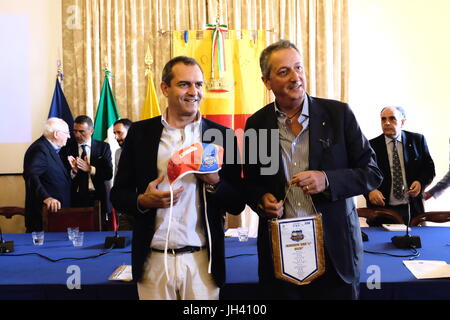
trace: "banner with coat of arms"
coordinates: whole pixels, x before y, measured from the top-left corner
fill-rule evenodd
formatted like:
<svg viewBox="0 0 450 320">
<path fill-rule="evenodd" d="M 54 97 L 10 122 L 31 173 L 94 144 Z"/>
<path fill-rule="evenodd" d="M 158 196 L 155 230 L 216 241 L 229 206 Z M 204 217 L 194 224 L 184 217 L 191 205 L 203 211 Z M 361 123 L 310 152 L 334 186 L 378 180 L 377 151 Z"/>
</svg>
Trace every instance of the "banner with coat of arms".
<svg viewBox="0 0 450 320">
<path fill-rule="evenodd" d="M 200 107 L 203 116 L 231 128 L 244 128 L 246 119 L 266 104 L 266 90 L 261 78 L 261 73 L 259 65 L 259 55 L 266 46 L 266 31 L 228 30 L 225 25 L 207 25 L 207 30 L 196 31 L 196 30 L 172 31 L 173 56 L 185 55 L 195 58 L 202 67 L 205 77 L 204 97 Z"/>
</svg>

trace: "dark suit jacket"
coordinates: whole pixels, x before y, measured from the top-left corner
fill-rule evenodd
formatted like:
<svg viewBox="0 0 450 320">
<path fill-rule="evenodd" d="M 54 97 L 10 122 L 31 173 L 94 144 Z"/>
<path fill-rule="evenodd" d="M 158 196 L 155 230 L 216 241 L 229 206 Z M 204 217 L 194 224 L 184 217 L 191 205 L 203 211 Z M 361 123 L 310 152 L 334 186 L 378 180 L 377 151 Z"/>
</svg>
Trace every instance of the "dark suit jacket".
<svg viewBox="0 0 450 320">
<path fill-rule="evenodd" d="M 408 187 L 416 180 L 420 182 L 422 189 L 418 197 L 411 199 L 411 215 L 414 216 L 424 212 L 424 207 L 422 198 L 422 193 L 425 189 L 432 181 L 435 176 L 435 170 L 434 163 L 430 155 L 424 135 L 406 131 L 402 131 L 402 141 L 405 169 L 406 179 Z M 369 141 L 376 154 L 378 166 L 383 173 L 384 179 L 381 185 L 378 189 L 383 195 L 388 203 L 390 195 L 392 181 L 390 167 L 384 133 L 379 136 Z M 366 193 L 367 206 L 373 207 L 368 198 Z"/>
<path fill-rule="evenodd" d="M 109 198 L 109 194 L 108 181 L 112 179 L 113 171 L 111 152 L 110 147 L 108 143 L 92 139 L 91 146 L 90 164 L 96 168 L 96 172 L 95 175 L 91 176 L 95 191 L 96 199 L 101 201 L 102 212 L 103 214 L 111 212 L 112 207 Z M 78 152 L 78 145 L 75 139 L 71 139 L 63 151 L 65 155 L 71 155 L 74 157 L 80 156 Z M 77 187 L 81 176 L 78 173 L 72 180 L 72 206 L 78 206 L 79 196 L 77 192 Z M 70 171 L 70 165 L 66 159 L 66 165 Z"/>
<path fill-rule="evenodd" d="M 142 213 L 137 210 L 137 199 L 139 194 L 144 193 L 149 183 L 158 177 L 157 168 L 158 149 L 163 128 L 160 116 L 153 118 L 133 123 L 128 132 L 120 159 L 118 170 L 114 185 L 111 191 L 111 199 L 114 207 L 119 211 L 135 216 L 132 244 L 132 268 L 134 281 L 140 281 L 144 268 L 144 264 L 150 252 L 150 246 L 154 233 L 156 208 L 146 213 Z M 226 128 L 206 119 L 202 119 L 202 133 L 209 129 L 216 129 L 222 138 L 208 140 L 202 134 L 203 142 L 220 144 L 224 147 L 224 164 L 219 173 L 221 181 L 215 194 L 206 193 L 207 211 L 207 219 L 205 219 L 204 197 L 200 186 L 203 223 L 206 231 L 207 222 L 211 232 L 212 241 L 208 245 L 208 251 L 212 253 L 212 275 L 218 286 L 222 286 L 225 280 L 224 237 L 224 219 L 225 211 L 232 214 L 240 214 L 246 206 L 243 197 L 241 177 L 241 165 L 235 161 L 231 163 L 226 163 L 227 155 L 234 151 L 234 155 L 238 155 L 237 144 L 228 147 L 224 145 Z"/>
<path fill-rule="evenodd" d="M 24 170 L 23 174 L 26 189 L 25 216 L 27 232 L 38 231 L 43 231 L 42 218 L 42 213 L 43 201 L 50 196 L 60 201 L 62 207 L 70 207 L 71 199 L 70 188 L 71 182 L 69 173 L 64 165 L 62 160 L 51 144 L 45 137 L 42 136 L 32 144 L 25 153 L 24 162 Z"/>
<path fill-rule="evenodd" d="M 326 173 L 329 183 L 329 188 L 326 193 L 311 196 L 318 212 L 322 213 L 325 247 L 337 272 L 345 282 L 350 283 L 358 279 L 362 260 L 363 249 L 358 217 L 352 197 L 362 194 L 372 189 L 380 184 L 382 178 L 376 164 L 373 151 L 370 147 L 369 143 L 361 131 L 353 114 L 347 104 L 336 101 L 309 97 L 309 170 L 321 170 Z M 274 275 L 267 221 L 264 213 L 257 207 L 262 196 L 266 193 L 271 193 L 279 200 L 283 200 L 288 181 L 283 173 L 280 150 L 279 157 L 280 168 L 275 175 L 260 175 L 262 165 L 260 161 L 256 164 L 244 163 L 244 177 L 246 184 L 247 203 L 260 216 L 258 235 L 259 273 L 261 281 L 274 279 Z M 261 109 L 247 120 L 246 129 L 278 129 L 276 113 L 273 102 Z"/>
</svg>

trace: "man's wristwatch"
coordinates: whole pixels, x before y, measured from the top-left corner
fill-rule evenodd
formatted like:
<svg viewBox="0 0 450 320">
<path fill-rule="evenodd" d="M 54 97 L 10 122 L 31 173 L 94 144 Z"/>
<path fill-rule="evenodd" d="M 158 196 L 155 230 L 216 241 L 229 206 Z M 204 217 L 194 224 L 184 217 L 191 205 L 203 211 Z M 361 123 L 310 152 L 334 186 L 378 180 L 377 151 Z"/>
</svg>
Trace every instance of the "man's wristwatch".
<svg viewBox="0 0 450 320">
<path fill-rule="evenodd" d="M 218 188 L 219 183 L 212 185 L 214 184 L 211 184 L 205 183 L 205 188 L 206 192 L 213 194 L 216 193 L 216 192 Z"/>
</svg>

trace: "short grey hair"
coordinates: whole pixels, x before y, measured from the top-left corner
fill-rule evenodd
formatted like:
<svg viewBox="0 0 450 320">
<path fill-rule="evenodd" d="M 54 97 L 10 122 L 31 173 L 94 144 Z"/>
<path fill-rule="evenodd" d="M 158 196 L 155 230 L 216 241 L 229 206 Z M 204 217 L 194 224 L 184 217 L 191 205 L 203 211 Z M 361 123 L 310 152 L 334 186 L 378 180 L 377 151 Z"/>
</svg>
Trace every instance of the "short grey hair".
<svg viewBox="0 0 450 320">
<path fill-rule="evenodd" d="M 400 114 L 402 117 L 403 118 L 397 120 L 405 120 L 406 118 L 406 113 L 404 108 L 400 106 L 387 106 L 385 107 L 381 110 L 380 115 L 382 114 L 385 109 L 389 108 L 393 108 L 397 110 Z"/>
<path fill-rule="evenodd" d="M 79 124 L 83 125 L 85 122 L 87 125 L 89 130 L 93 129 L 94 128 L 94 124 L 92 120 L 89 116 L 85 115 L 80 115 L 76 117 L 74 121 L 74 124 Z"/>
<path fill-rule="evenodd" d="M 54 117 L 47 119 L 47 120 L 44 126 L 43 133 L 44 137 L 48 138 L 52 136 L 54 132 L 59 131 L 68 132 L 69 130 L 67 123 L 63 120 L 59 118 Z"/>
<path fill-rule="evenodd" d="M 272 44 L 267 47 L 261 52 L 260 59 L 260 66 L 262 74 L 265 79 L 269 79 L 270 77 L 271 66 L 269 64 L 269 60 L 272 53 L 279 50 L 286 49 L 292 49 L 296 50 L 301 56 L 301 54 L 299 50 L 296 46 L 296 45 L 291 42 L 287 40 L 279 40 L 279 41 Z"/>
</svg>

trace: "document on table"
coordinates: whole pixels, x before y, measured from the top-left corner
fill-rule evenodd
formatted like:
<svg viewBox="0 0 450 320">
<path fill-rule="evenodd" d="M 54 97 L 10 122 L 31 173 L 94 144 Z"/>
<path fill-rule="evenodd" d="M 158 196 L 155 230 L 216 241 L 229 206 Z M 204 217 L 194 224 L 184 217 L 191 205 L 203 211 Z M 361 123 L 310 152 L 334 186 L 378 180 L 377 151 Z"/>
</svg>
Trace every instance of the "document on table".
<svg viewBox="0 0 450 320">
<path fill-rule="evenodd" d="M 444 261 L 422 260 L 408 260 L 403 262 L 405 265 L 417 279 L 447 278 L 450 277 L 450 265 Z"/>
<path fill-rule="evenodd" d="M 402 224 L 382 224 L 382 226 L 385 230 L 392 231 L 405 231 L 406 233 L 406 225 Z M 412 228 L 408 227 L 408 231 L 411 231 L 411 229 Z"/>
<path fill-rule="evenodd" d="M 237 228 L 230 228 L 228 229 L 227 229 L 225 233 L 225 237 L 238 237 L 238 233 Z"/>
<path fill-rule="evenodd" d="M 239 237 L 238 230 L 237 228 L 230 228 L 228 229 L 227 229 L 224 235 L 226 237 Z M 257 229 L 256 231 L 250 228 L 248 236 L 250 238 L 257 238 Z"/>
<path fill-rule="evenodd" d="M 132 269 L 131 265 L 121 265 L 114 271 L 108 279 L 111 280 L 130 281 L 132 281 Z"/>
</svg>

